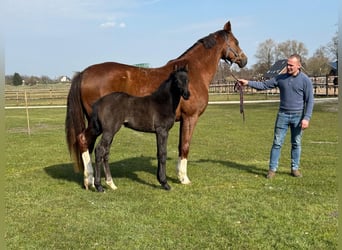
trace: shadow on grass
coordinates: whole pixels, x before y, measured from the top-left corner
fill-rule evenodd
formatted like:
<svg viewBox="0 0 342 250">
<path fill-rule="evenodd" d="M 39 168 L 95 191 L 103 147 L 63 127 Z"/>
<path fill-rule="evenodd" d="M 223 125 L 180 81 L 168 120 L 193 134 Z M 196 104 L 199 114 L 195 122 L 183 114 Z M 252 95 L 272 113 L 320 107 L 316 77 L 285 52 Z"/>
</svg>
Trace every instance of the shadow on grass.
<svg viewBox="0 0 342 250">
<path fill-rule="evenodd" d="M 220 164 L 229 168 L 231 168 L 247 172 L 252 174 L 259 175 L 266 175 L 268 170 L 268 168 L 259 168 L 253 165 L 244 165 L 234 162 L 226 160 L 217 160 L 205 159 L 201 159 L 194 162 L 203 163 L 207 163 L 205 162 Z"/>
<path fill-rule="evenodd" d="M 208 163 L 206 162 L 220 164 L 229 168 L 235 169 L 256 175 L 260 175 L 266 177 L 268 170 L 268 165 L 267 165 L 263 168 L 256 167 L 255 165 L 243 165 L 235 162 L 224 160 L 217 160 L 205 159 L 201 159 L 193 162 L 204 163 Z M 287 170 L 277 170 L 277 175 L 286 175 L 291 176 L 290 168 Z"/>
<path fill-rule="evenodd" d="M 156 159 L 150 157 L 138 157 L 130 158 L 115 162 L 110 163 L 110 169 L 114 180 L 120 178 L 127 178 L 139 183 L 150 186 L 154 188 L 163 188 L 159 185 L 153 184 L 144 180 L 139 177 L 138 172 L 142 172 L 149 173 L 156 177 L 157 171 L 157 166 L 153 165 L 152 161 Z M 83 173 L 75 173 L 73 168 L 73 164 L 72 163 L 68 164 L 62 164 L 49 166 L 44 169 L 46 173 L 50 176 L 55 179 L 59 179 L 77 183 L 83 188 Z M 173 178 L 167 177 L 167 181 L 174 183 L 179 181 Z M 101 167 L 101 177 L 104 177 L 103 169 Z M 92 167 L 95 167 L 94 162 Z"/>
</svg>

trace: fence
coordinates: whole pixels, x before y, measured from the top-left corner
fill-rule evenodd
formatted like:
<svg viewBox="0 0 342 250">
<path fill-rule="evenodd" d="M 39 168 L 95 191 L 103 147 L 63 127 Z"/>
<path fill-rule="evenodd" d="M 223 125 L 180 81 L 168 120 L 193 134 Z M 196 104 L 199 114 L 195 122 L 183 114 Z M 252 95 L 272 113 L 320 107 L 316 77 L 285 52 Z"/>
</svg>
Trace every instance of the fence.
<svg viewBox="0 0 342 250">
<path fill-rule="evenodd" d="M 7 107 L 16 106 L 25 106 L 25 91 L 27 98 L 27 105 L 66 105 L 67 97 L 69 91 L 70 85 L 65 85 L 64 87 L 54 88 L 25 88 L 19 87 L 15 90 L 14 88 L 5 90 L 5 104 Z M 334 76 L 326 77 L 320 77 L 312 78 L 313 85 L 314 91 L 315 96 L 338 96 L 338 85 L 334 84 Z M 218 81 L 209 85 L 209 93 L 221 94 L 236 94 L 234 88 L 235 82 L 222 81 Z M 279 94 L 279 89 L 275 89 L 264 91 L 258 91 L 249 87 L 245 87 L 245 94 L 264 94 L 269 95 Z"/>
<path fill-rule="evenodd" d="M 69 91 L 69 87 L 64 88 L 60 88 L 56 89 L 52 88 L 48 89 L 44 88 L 38 89 L 23 89 L 21 88 L 16 90 L 10 89 L 12 90 L 5 90 L 5 102 L 6 106 L 22 106 L 26 105 L 25 102 L 25 91 L 26 93 L 28 105 L 66 105 L 67 96 Z"/>
<path fill-rule="evenodd" d="M 317 96 L 338 96 L 338 91 L 337 76 L 326 76 L 324 77 L 312 77 L 311 79 L 313 83 L 314 95 Z M 229 94 L 236 93 L 234 89 L 235 82 L 231 82 L 219 80 L 214 83 L 210 84 L 209 89 L 209 93 L 216 93 Z M 264 94 L 279 94 L 279 90 L 278 88 L 265 91 L 258 91 L 249 87 L 246 87 L 245 92 L 247 94 L 253 94 L 257 93 Z"/>
</svg>

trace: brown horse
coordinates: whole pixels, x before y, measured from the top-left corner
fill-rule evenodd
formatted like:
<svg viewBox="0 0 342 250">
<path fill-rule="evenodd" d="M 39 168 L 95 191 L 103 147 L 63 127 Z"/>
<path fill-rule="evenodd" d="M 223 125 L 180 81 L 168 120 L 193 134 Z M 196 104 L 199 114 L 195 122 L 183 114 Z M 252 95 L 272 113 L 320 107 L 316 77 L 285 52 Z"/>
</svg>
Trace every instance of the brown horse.
<svg viewBox="0 0 342 250">
<path fill-rule="evenodd" d="M 176 112 L 176 121 L 180 121 L 179 143 L 178 147 L 179 151 L 179 158 L 177 166 L 177 175 L 182 184 L 186 184 L 190 183 L 187 173 L 187 161 L 191 139 L 197 122 L 199 117 L 205 110 L 208 104 L 208 95 L 209 85 L 217 70 L 218 64 L 221 59 L 231 63 L 235 63 L 241 68 L 247 64 L 247 58 L 239 46 L 239 42 L 232 33 L 230 22 L 227 22 L 222 30 L 219 30 L 199 40 L 191 47 L 176 59 L 170 61 L 165 65 L 158 68 L 141 68 L 114 62 L 108 62 L 90 66 L 78 74 L 73 78 L 68 97 L 65 127 L 66 134 L 69 151 L 73 154 L 76 162 L 75 167 L 76 171 L 84 170 L 85 177 L 92 174 L 92 167 L 87 148 L 82 147 L 82 137 L 79 136 L 86 128 L 85 117 L 88 121 L 92 111 L 92 104 L 101 97 L 112 92 L 125 92 L 132 95 L 139 96 L 144 96 L 149 94 L 156 90 L 161 83 L 165 81 L 176 66 L 182 67 L 188 64 L 189 74 L 189 89 L 191 93 L 190 99 L 186 101 L 181 100 Z"/>
</svg>

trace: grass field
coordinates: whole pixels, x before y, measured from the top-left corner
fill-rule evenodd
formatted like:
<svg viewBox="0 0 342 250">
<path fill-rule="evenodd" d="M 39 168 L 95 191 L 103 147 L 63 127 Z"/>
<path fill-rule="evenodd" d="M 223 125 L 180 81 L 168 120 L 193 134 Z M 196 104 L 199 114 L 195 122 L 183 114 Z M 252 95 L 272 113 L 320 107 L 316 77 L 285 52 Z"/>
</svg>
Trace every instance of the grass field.
<svg viewBox="0 0 342 250">
<path fill-rule="evenodd" d="M 200 119 L 191 144 L 188 171 L 192 184 L 187 186 L 179 184 L 175 174 L 177 155 L 178 122 L 171 131 L 168 146 L 167 176 L 172 189 L 169 193 L 161 189 L 156 178 L 155 138 L 153 134 L 145 134 L 122 128 L 113 142 L 110 159 L 112 175 L 119 190 L 108 190 L 103 194 L 81 189 L 82 174 L 75 174 L 66 148 L 64 130 L 65 109 L 30 109 L 31 136 L 27 136 L 25 110 L 5 110 L 6 142 L 5 206 L 6 245 L 8 249 L 336 249 L 338 234 L 338 206 L 336 168 L 337 164 L 337 102 L 316 103 L 310 128 L 304 133 L 301 167 L 304 178 L 294 178 L 289 175 L 289 134 L 283 148 L 279 171 L 275 179 L 269 180 L 265 178 L 273 132 L 273 126 L 278 104 L 249 104 L 245 105 L 246 123 L 242 121 L 238 105 L 210 105 Z"/>
</svg>

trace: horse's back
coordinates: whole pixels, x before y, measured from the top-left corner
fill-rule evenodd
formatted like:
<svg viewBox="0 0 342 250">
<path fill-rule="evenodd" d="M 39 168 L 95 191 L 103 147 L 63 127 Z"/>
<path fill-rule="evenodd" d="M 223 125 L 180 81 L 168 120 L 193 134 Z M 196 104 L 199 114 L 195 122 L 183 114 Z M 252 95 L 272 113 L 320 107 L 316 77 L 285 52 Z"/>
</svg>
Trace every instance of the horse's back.
<svg viewBox="0 0 342 250">
<path fill-rule="evenodd" d="M 113 62 L 107 62 L 103 63 L 91 65 L 82 72 L 82 86 L 81 97 L 85 108 L 88 114 L 91 113 L 91 105 L 98 99 L 103 96 L 112 92 L 124 92 L 136 96 L 144 96 L 149 94 L 155 90 L 169 75 L 172 70 L 173 69 L 168 66 L 157 68 L 144 68 Z"/>
</svg>

